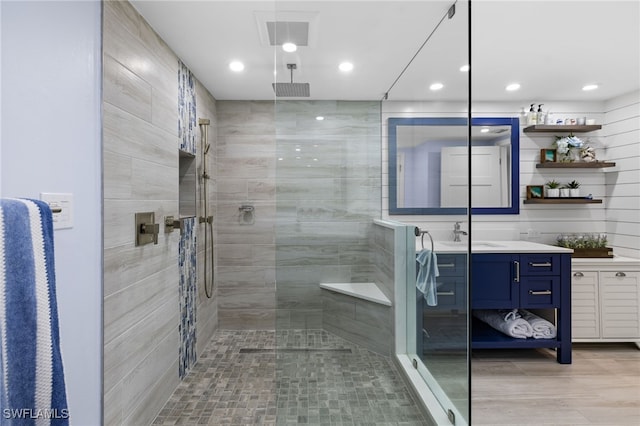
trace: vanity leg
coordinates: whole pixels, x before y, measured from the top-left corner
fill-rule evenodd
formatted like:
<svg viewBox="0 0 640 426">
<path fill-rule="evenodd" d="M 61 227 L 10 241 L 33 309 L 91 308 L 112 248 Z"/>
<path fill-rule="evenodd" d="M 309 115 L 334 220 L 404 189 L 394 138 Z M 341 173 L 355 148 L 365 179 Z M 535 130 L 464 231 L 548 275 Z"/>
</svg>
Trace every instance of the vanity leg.
<svg viewBox="0 0 640 426">
<path fill-rule="evenodd" d="M 559 345 L 557 351 L 557 362 L 563 364 L 571 364 L 572 360 L 571 319 L 571 255 L 561 255 L 561 290 L 560 306 L 557 312 L 557 336 Z"/>
</svg>

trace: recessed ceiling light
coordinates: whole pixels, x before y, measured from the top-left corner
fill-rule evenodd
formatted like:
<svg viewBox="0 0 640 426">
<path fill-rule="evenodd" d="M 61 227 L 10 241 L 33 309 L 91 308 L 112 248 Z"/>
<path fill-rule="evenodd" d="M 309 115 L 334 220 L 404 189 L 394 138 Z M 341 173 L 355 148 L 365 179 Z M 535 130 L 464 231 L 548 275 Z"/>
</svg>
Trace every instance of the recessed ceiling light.
<svg viewBox="0 0 640 426">
<path fill-rule="evenodd" d="M 437 82 L 432 84 L 431 83 L 430 90 L 435 91 L 441 90 L 444 86 L 442 83 Z"/>
<path fill-rule="evenodd" d="M 508 91 L 514 91 L 519 90 L 521 86 L 520 85 L 519 83 L 512 83 L 508 85 L 507 85 L 505 89 Z"/>
<path fill-rule="evenodd" d="M 583 92 L 584 91 L 589 91 L 597 89 L 599 86 L 596 84 L 588 84 L 582 87 Z"/>
<path fill-rule="evenodd" d="M 470 69 L 470 65 L 466 64 L 462 66 L 461 66 L 459 70 L 462 72 L 468 72 Z"/>
<path fill-rule="evenodd" d="M 344 62 L 340 64 L 339 65 L 339 69 L 343 72 L 349 72 L 353 70 L 354 66 L 352 63 L 348 62 Z"/>
<path fill-rule="evenodd" d="M 295 52 L 297 49 L 297 45 L 293 43 L 289 42 L 287 42 L 282 44 L 282 49 L 286 52 L 290 52 L 288 53 Z"/>
<path fill-rule="evenodd" d="M 322 121 L 326 118 L 323 116 L 318 116 L 317 115 L 316 120 L 321 121 Z"/>
<path fill-rule="evenodd" d="M 229 67 L 232 71 L 237 72 L 243 71 L 244 69 L 244 65 L 242 62 L 238 61 L 232 61 L 229 65 Z"/>
</svg>

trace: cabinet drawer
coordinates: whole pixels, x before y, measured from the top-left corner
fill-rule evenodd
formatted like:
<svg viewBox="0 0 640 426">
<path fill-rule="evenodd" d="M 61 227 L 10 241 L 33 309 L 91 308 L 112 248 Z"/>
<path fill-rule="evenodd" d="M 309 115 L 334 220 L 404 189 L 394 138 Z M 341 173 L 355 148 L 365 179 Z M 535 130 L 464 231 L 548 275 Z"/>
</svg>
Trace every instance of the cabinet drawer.
<svg viewBox="0 0 640 426">
<path fill-rule="evenodd" d="M 437 255 L 437 259 L 439 274 L 441 277 L 452 276 L 465 276 L 467 267 L 466 262 L 466 255 L 441 254 Z"/>
<path fill-rule="evenodd" d="M 520 305 L 524 308 L 542 308 L 559 307 L 560 301 L 560 277 L 551 276 L 539 277 L 522 277 L 520 285 Z"/>
<path fill-rule="evenodd" d="M 425 305 L 425 310 L 453 309 L 464 310 L 466 309 L 466 300 L 465 295 L 466 281 L 464 277 L 440 277 L 436 279 L 437 289 L 437 295 L 438 305 L 433 307 Z"/>
<path fill-rule="evenodd" d="M 560 275 L 560 267 L 561 263 L 559 255 L 547 254 L 529 254 L 527 255 L 521 255 L 520 262 L 520 271 L 521 275 Z"/>
</svg>

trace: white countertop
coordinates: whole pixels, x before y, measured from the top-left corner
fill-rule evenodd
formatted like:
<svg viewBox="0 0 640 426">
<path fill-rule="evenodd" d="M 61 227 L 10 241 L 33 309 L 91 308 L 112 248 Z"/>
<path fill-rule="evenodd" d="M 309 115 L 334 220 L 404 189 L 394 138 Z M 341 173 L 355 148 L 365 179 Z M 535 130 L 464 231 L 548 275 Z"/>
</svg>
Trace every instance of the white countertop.
<svg viewBox="0 0 640 426">
<path fill-rule="evenodd" d="M 573 253 L 573 250 L 561 247 L 527 241 L 517 240 L 512 241 L 474 241 L 472 244 L 472 253 Z M 457 243 L 450 241 L 434 241 L 434 250 L 438 253 L 465 253 L 468 249 L 468 242 L 464 241 Z M 416 251 L 422 250 L 420 239 L 416 240 Z M 431 243 L 428 238 L 425 238 L 425 248 L 430 248 Z"/>
<path fill-rule="evenodd" d="M 617 267 L 624 266 L 629 266 L 640 267 L 640 259 L 631 258 L 614 255 L 614 258 L 572 258 L 572 264 L 574 267 L 603 266 Z"/>
</svg>

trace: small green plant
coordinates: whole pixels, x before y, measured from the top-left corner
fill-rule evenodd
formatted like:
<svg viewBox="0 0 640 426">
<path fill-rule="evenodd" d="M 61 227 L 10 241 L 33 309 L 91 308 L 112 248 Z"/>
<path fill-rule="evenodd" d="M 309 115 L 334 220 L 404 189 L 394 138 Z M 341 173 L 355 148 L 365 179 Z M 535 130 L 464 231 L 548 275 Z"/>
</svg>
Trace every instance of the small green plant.
<svg viewBox="0 0 640 426">
<path fill-rule="evenodd" d="M 578 181 L 574 180 L 567 184 L 567 187 L 571 189 L 575 189 L 579 188 L 581 184 Z"/>
<path fill-rule="evenodd" d="M 607 234 L 587 233 L 585 234 L 564 234 L 557 237 L 557 246 L 574 249 L 589 248 L 603 248 L 607 247 Z"/>
<path fill-rule="evenodd" d="M 555 189 L 560 187 L 560 183 L 555 180 L 551 180 L 547 182 L 546 183 L 547 188 L 551 189 Z"/>
</svg>

